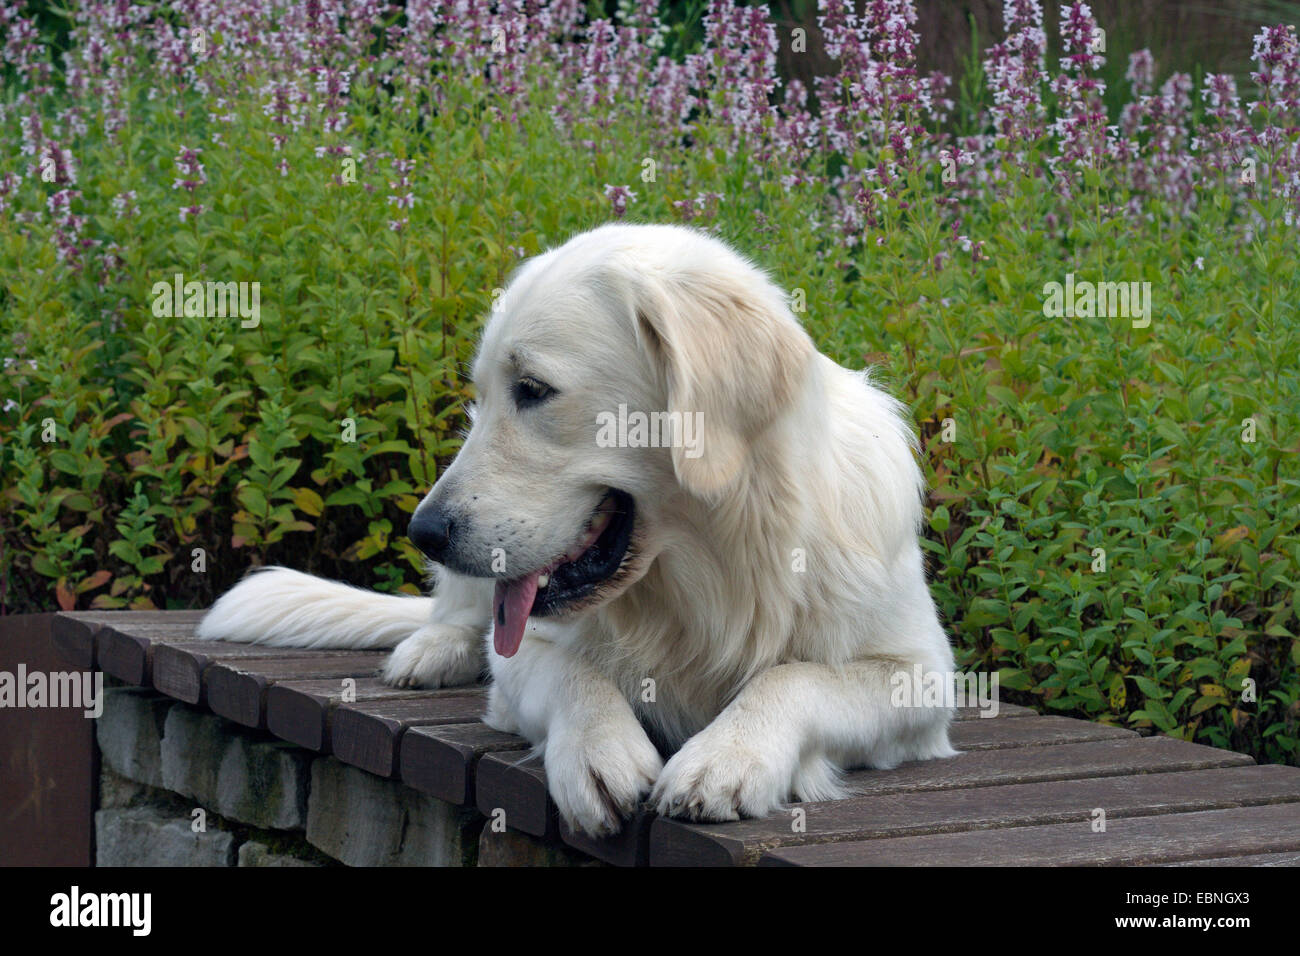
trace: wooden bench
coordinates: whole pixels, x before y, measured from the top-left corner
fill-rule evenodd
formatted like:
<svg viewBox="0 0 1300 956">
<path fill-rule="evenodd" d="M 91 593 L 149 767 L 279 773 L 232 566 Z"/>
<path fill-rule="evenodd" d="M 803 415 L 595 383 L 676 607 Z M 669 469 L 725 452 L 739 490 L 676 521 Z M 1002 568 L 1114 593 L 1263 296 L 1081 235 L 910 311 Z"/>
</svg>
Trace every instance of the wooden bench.
<svg viewBox="0 0 1300 956">
<path fill-rule="evenodd" d="M 708 825 L 663 818 L 644 808 L 615 839 L 593 840 L 564 827 L 547 792 L 545 773 L 524 739 L 494 731 L 481 722 L 486 692 L 481 685 L 432 691 L 390 689 L 374 677 L 383 652 L 297 650 L 194 640 L 194 629 L 203 612 L 72 612 L 54 617 L 53 643 L 72 666 L 99 669 L 128 684 L 143 686 L 363 770 L 489 817 L 502 809 L 512 829 L 575 848 L 601 861 L 627 866 L 778 866 L 1242 863 L 1262 865 L 1300 863 L 1300 768 L 1256 764 L 1248 755 L 1065 717 L 1037 715 L 1032 709 L 1004 703 L 995 719 L 964 708 L 953 726 L 953 744 L 963 753 L 955 758 L 847 774 L 854 795 L 844 800 L 793 805 L 767 819 Z"/>
</svg>

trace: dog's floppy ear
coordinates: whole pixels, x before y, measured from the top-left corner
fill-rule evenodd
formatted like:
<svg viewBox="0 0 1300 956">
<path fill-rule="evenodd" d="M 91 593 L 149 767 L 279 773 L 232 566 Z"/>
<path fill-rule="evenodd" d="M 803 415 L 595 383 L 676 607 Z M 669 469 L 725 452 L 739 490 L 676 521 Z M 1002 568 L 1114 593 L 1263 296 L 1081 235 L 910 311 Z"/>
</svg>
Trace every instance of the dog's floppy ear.
<svg viewBox="0 0 1300 956">
<path fill-rule="evenodd" d="M 741 475 L 753 440 L 794 401 L 815 351 L 810 339 L 790 313 L 781 292 L 755 268 L 704 262 L 698 271 L 637 270 L 634 275 L 637 335 L 666 386 L 669 414 L 690 415 L 697 442 L 692 448 L 675 441 L 672 453 L 674 469 L 680 485 L 697 496 L 715 500 Z"/>
</svg>

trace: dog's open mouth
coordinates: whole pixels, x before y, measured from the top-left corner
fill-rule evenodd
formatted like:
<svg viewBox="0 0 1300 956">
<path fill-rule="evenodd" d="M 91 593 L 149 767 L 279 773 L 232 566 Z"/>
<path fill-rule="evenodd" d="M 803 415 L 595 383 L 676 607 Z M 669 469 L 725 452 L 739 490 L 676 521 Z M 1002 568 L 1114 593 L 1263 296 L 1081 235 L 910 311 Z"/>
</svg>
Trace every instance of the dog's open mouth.
<svg viewBox="0 0 1300 956">
<path fill-rule="evenodd" d="M 577 541 L 564 555 L 549 565 L 518 578 L 497 581 L 494 598 L 494 644 L 496 652 L 506 658 L 516 653 L 521 642 L 528 617 L 562 613 L 593 593 L 596 588 L 619 572 L 628 547 L 634 522 L 634 505 L 632 496 L 612 488 L 592 514 Z"/>
</svg>

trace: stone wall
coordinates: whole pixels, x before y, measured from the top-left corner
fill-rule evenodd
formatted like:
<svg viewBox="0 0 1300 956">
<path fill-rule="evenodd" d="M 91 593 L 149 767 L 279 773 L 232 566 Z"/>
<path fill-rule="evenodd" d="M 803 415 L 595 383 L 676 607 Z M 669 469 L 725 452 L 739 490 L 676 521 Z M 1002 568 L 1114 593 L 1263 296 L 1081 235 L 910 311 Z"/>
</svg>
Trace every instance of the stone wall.
<svg viewBox="0 0 1300 956">
<path fill-rule="evenodd" d="M 101 758 L 99 808 L 95 817 L 96 859 L 100 866 L 551 866 L 596 865 L 594 861 L 569 849 L 514 831 L 494 832 L 476 810 L 447 803 L 405 786 L 250 730 L 148 690 L 126 687 L 107 688 L 104 710 L 96 729 Z"/>
</svg>

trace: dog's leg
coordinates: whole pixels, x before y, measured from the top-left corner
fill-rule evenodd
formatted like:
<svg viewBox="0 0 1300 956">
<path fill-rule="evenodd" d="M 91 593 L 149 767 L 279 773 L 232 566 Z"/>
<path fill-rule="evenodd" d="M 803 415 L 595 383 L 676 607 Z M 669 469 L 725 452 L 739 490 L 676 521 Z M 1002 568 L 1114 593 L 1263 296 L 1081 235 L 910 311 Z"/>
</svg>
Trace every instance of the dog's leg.
<svg viewBox="0 0 1300 956">
<path fill-rule="evenodd" d="M 379 594 L 276 566 L 249 575 L 217 601 L 196 628 L 199 639 L 224 640 L 289 647 L 355 649 L 398 648 L 385 664 L 383 675 L 392 684 L 434 686 L 473 682 L 483 669 L 482 635 L 490 623 L 492 582 L 441 571 L 435 598 Z"/>
<path fill-rule="evenodd" d="M 486 670 L 484 636 L 490 629 L 494 580 L 468 577 L 440 569 L 430 620 L 395 648 L 382 669 L 382 676 L 386 683 L 401 687 L 439 687 L 471 683 L 479 679 Z"/>
<path fill-rule="evenodd" d="M 485 722 L 497 729 L 524 735 L 543 755 L 549 790 L 563 818 L 574 828 L 597 837 L 615 833 L 649 791 L 663 762 L 628 704 L 612 682 L 563 647 L 530 635 L 509 661 L 492 654 L 493 680 Z"/>
<path fill-rule="evenodd" d="M 650 801 L 661 814 L 711 821 L 765 816 L 792 798 L 802 801 L 835 799 L 844 795 L 837 776 L 840 768 L 862 764 L 886 769 L 906 760 L 953 756 L 947 733 L 952 710 L 942 707 L 899 708 L 891 704 L 894 675 L 901 672 L 912 678 L 912 662 L 867 658 L 836 668 L 811 662 L 778 665 L 756 676 L 706 728 L 694 736 L 669 760 L 659 777 Z"/>
</svg>

